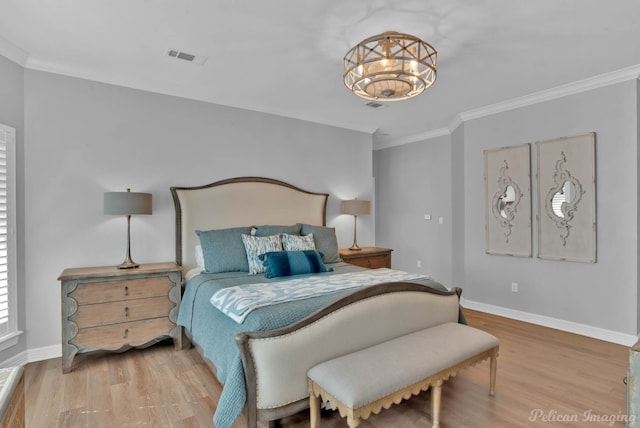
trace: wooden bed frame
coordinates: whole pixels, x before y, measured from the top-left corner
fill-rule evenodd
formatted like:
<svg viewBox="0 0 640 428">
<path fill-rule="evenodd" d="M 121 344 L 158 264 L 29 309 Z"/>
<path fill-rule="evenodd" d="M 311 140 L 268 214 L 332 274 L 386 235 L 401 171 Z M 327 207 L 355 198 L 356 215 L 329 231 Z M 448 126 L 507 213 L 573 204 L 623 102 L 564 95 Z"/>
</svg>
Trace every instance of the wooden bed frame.
<svg viewBox="0 0 640 428">
<path fill-rule="evenodd" d="M 307 371 L 318 363 L 447 321 L 457 322 L 459 304 L 457 291 L 441 292 L 419 285 L 408 283 L 388 283 L 364 288 L 349 294 L 297 323 L 278 330 L 243 333 L 236 337 L 244 367 L 247 396 L 245 411 L 248 428 L 256 427 L 258 421 L 274 421 L 308 408 Z M 266 224 L 283 225 L 298 223 L 325 225 L 328 194 L 309 192 L 277 180 L 255 177 L 241 177 L 196 187 L 171 187 L 176 210 L 176 261 L 187 271 L 195 266 L 195 248 L 199 240 L 193 231 Z M 215 374 L 217 369 L 205 358 L 198 344 L 193 343 Z M 194 342 L 190 334 L 186 332 L 188 338 Z"/>
</svg>

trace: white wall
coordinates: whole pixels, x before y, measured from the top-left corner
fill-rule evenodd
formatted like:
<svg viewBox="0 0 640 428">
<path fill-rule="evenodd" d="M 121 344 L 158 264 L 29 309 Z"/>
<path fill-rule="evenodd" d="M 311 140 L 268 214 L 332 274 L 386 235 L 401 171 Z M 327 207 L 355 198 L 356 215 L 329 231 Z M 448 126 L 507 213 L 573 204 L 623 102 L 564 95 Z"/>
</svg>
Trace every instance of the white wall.
<svg viewBox="0 0 640 428">
<path fill-rule="evenodd" d="M 444 249 L 453 248 L 451 266 L 455 284 L 464 287 L 464 298 L 477 303 L 622 334 L 635 336 L 637 332 L 638 228 L 638 125 L 637 80 L 632 80 L 464 122 L 449 137 L 452 156 L 447 167 L 453 172 L 445 178 L 439 169 L 426 170 L 424 156 L 439 156 L 433 148 L 444 143 L 441 138 L 410 145 L 416 156 L 403 156 L 409 149 L 403 146 L 374 151 L 376 182 L 387 175 L 386 171 L 422 170 L 421 181 L 404 183 L 399 181 L 383 190 L 389 194 L 404 193 L 414 198 L 422 187 L 431 186 L 452 190 L 454 194 L 452 204 L 454 223 L 451 235 L 437 242 Z M 598 263 L 590 264 L 542 260 L 535 258 L 518 258 L 485 254 L 485 215 L 483 150 L 581 134 L 587 132 L 596 132 L 597 208 Z M 417 233 L 394 242 L 398 254 L 409 252 L 415 247 L 428 245 L 422 235 Z M 397 222 L 376 223 L 376 228 L 393 227 L 387 231 L 377 230 L 377 236 L 392 236 L 401 229 Z M 414 203 L 403 216 L 414 218 L 421 216 L 424 208 Z M 511 282 L 519 283 L 519 293 L 511 292 Z M 533 197 L 533 213 L 537 212 L 537 199 Z M 535 173 L 531 189 L 536 194 Z M 534 255 L 538 247 L 534 232 Z M 377 195 L 378 202 L 390 196 Z M 535 149 L 533 153 L 532 165 L 535 171 Z M 386 209 L 379 203 L 379 210 Z"/>
<path fill-rule="evenodd" d="M 109 85 L 30 70 L 25 70 L 25 115 L 26 283 L 28 348 L 56 350 L 60 342 L 60 286 L 56 278 L 64 268 L 119 264 L 125 256 L 126 220 L 102 215 L 102 195 L 104 191 L 122 191 L 128 188 L 153 194 L 153 216 L 132 217 L 132 258 L 138 262 L 174 261 L 174 208 L 168 187 L 199 185 L 235 176 L 262 176 L 283 180 L 307 190 L 330 193 L 327 224 L 336 226 L 341 247 L 351 245 L 352 218 L 339 215 L 339 200 L 347 198 L 372 198 L 371 135 L 312 123 Z M 358 219 L 359 244 L 373 245 L 373 225 L 371 216 Z"/>
</svg>

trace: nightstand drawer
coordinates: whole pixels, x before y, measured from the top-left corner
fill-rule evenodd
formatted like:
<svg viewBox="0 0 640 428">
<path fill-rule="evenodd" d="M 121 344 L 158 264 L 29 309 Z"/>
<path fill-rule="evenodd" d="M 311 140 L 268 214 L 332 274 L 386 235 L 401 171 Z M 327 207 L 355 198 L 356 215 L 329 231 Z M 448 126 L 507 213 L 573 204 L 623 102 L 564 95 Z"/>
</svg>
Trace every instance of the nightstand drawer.
<svg viewBox="0 0 640 428">
<path fill-rule="evenodd" d="M 94 349 L 117 350 L 127 345 L 132 346 L 139 346 L 144 345 L 161 336 L 169 336 L 172 329 L 175 329 L 175 323 L 171 322 L 168 317 L 117 324 L 102 327 L 84 328 L 78 330 L 78 334 L 69 342 L 76 346 L 86 349 Z"/>
<path fill-rule="evenodd" d="M 113 302 L 79 306 L 75 316 L 70 318 L 76 322 L 79 328 L 91 327 L 119 323 L 162 317 L 167 317 L 170 310 L 176 305 L 165 296 L 142 299 L 135 299 Z"/>
<path fill-rule="evenodd" d="M 152 297 L 159 296 L 166 296 L 169 290 L 173 285 L 167 276 L 160 276 L 156 277 L 152 277 L 88 283 L 79 283 L 77 288 L 68 295 L 76 300 L 79 305 L 117 301 L 131 299 Z"/>
<path fill-rule="evenodd" d="M 360 258 L 354 258 L 349 260 L 349 263 L 359 266 L 372 269 L 383 268 L 390 266 L 390 257 L 386 255 L 380 255 L 378 256 L 372 256 Z"/>
<path fill-rule="evenodd" d="M 360 250 L 342 249 L 338 250 L 340 255 L 344 262 L 358 266 L 370 269 L 387 268 L 391 268 L 391 254 L 392 250 L 390 249 L 375 247 L 364 247 Z"/>
</svg>

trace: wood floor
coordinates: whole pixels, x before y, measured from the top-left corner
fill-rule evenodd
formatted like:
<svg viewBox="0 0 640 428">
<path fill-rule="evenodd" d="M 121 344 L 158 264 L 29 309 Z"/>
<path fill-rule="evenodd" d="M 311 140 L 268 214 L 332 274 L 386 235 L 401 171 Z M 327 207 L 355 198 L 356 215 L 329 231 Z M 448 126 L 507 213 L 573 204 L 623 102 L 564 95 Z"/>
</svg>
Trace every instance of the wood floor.
<svg viewBox="0 0 640 428">
<path fill-rule="evenodd" d="M 442 396 L 441 427 L 487 428 L 492 427 L 625 427 L 626 387 L 623 382 L 626 372 L 628 351 L 626 347 L 465 309 L 469 324 L 494 334 L 501 342 L 495 398 L 488 395 L 489 370 L 488 361 L 470 368 L 444 383 Z M 25 369 L 26 391 L 26 419 L 28 428 L 73 427 L 210 427 L 221 387 L 193 349 L 175 352 L 172 346 L 160 344 L 143 350 L 134 350 L 124 353 L 77 357 L 72 374 L 62 375 L 60 358 L 28 364 Z M 361 427 L 392 428 L 431 427 L 430 399 L 428 391 L 361 422 Z M 300 428 L 309 426 L 307 411 L 281 421 L 284 428 Z M 346 421 L 334 413 L 323 414 L 322 423 L 325 428 L 346 427 Z M 246 427 L 242 419 L 233 428 Z"/>
</svg>

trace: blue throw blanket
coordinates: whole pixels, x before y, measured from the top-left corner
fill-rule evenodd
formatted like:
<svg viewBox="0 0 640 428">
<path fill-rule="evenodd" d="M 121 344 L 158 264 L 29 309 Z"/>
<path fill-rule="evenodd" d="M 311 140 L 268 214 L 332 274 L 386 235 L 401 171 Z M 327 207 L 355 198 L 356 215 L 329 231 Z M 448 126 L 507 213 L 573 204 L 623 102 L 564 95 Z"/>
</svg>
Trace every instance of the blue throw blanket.
<svg viewBox="0 0 640 428">
<path fill-rule="evenodd" d="M 205 357 L 215 365 L 217 378 L 223 385 L 223 390 L 218 402 L 213 422 L 217 428 L 230 428 L 242 411 L 246 400 L 246 392 L 244 380 L 244 372 L 238 348 L 234 338 L 240 332 L 277 329 L 293 323 L 336 300 L 337 298 L 352 290 L 343 290 L 316 297 L 257 308 L 248 315 L 242 324 L 237 323 L 212 306 L 210 299 L 219 290 L 232 286 L 248 283 L 276 282 L 282 278 L 267 279 L 261 275 L 250 276 L 245 273 L 231 272 L 219 274 L 201 274 L 189 280 L 183 296 L 177 323 L 187 328 L 197 343 L 202 347 Z M 331 264 L 335 272 L 302 275 L 298 278 L 314 276 L 326 276 L 363 270 L 355 266 L 344 263 Z M 413 281 L 442 290 L 446 289 L 440 284 L 431 280 L 417 280 Z"/>
</svg>

